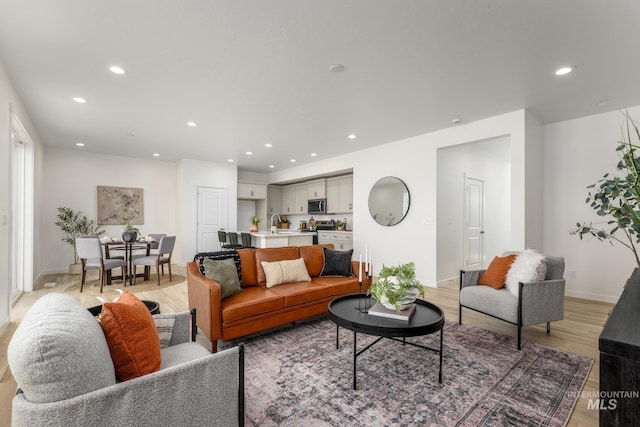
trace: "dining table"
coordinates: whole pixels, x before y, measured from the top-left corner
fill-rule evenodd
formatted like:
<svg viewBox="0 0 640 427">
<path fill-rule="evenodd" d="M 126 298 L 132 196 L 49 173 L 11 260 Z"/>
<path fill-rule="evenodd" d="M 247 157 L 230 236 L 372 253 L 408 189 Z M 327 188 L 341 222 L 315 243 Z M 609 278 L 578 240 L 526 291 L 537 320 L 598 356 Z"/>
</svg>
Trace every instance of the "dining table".
<svg viewBox="0 0 640 427">
<path fill-rule="evenodd" d="M 130 287 L 133 285 L 134 273 L 136 277 L 142 277 L 146 280 L 149 280 L 150 271 L 150 267 L 146 266 L 145 265 L 144 272 L 136 274 L 133 265 L 134 251 L 138 251 L 145 250 L 145 254 L 146 256 L 150 255 L 150 252 L 152 241 L 144 240 L 130 242 L 126 242 L 121 240 L 103 241 L 102 243 L 105 249 L 105 258 L 115 258 L 113 251 L 120 251 L 124 252 L 124 259 L 126 263 L 128 273 L 126 278 L 119 276 L 111 276 L 111 269 L 107 273 L 107 285 L 111 284 L 111 279 L 122 279 L 126 286 L 127 280 Z"/>
</svg>

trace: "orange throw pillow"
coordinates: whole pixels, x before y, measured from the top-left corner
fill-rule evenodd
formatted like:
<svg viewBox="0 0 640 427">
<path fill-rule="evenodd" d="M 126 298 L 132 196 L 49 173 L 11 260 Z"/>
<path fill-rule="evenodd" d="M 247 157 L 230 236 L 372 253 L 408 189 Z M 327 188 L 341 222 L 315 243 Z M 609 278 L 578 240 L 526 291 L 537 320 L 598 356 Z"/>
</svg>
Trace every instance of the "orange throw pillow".
<svg viewBox="0 0 640 427">
<path fill-rule="evenodd" d="M 114 366 L 117 378 L 124 381 L 148 374 L 159 370 L 161 362 L 160 348 L 160 340 L 152 316 L 144 303 L 131 293 L 125 291 L 116 302 L 108 302 L 103 304 L 100 320 Z"/>
<path fill-rule="evenodd" d="M 479 285 L 484 285 L 491 286 L 495 289 L 499 289 L 504 286 L 506 277 L 510 267 L 517 255 L 513 254 L 502 257 L 494 257 L 487 269 L 481 276 L 478 282 Z"/>
</svg>

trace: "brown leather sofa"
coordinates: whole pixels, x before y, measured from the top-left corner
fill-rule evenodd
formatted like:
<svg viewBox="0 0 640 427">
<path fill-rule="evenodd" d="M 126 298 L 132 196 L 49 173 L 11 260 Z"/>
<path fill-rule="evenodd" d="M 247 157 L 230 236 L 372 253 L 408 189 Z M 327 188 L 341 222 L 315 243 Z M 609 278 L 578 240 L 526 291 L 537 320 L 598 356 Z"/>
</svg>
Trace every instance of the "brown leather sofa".
<svg viewBox="0 0 640 427">
<path fill-rule="evenodd" d="M 187 273 L 189 308 L 196 308 L 197 326 L 212 342 L 212 352 L 217 352 L 217 339 L 225 341 L 254 333 L 326 312 L 329 302 L 339 296 L 359 292 L 358 277 L 326 276 L 320 276 L 324 263 L 323 247 L 334 248 L 332 244 L 306 246 L 257 249 L 238 249 L 241 267 L 241 285 L 244 291 L 220 301 L 220 284 L 202 275 L 197 262 L 187 262 Z M 289 283 L 267 288 L 265 275 L 261 261 L 271 262 L 303 258 L 312 282 L 301 282 Z M 352 261 L 352 271 L 357 276 L 359 266 L 357 261 Z M 361 290 L 366 290 L 369 284 L 364 281 Z"/>
</svg>

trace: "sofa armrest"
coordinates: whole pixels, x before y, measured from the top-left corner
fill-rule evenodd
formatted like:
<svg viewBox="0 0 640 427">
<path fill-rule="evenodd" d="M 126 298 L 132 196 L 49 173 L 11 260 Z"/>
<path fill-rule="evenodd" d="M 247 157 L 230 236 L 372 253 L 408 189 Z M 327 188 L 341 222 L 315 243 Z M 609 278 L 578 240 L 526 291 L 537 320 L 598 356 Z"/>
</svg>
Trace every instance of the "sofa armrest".
<svg viewBox="0 0 640 427">
<path fill-rule="evenodd" d="M 478 284 L 479 279 L 486 270 L 485 268 L 480 270 L 460 270 L 460 290 L 468 286 L 474 286 Z"/>
<path fill-rule="evenodd" d="M 555 321 L 563 319 L 564 313 L 565 279 L 544 280 L 543 281 L 520 283 L 520 293 L 522 312 L 522 325 L 524 326 Z"/>
<path fill-rule="evenodd" d="M 125 425 L 148 426 L 173 425 L 204 425 L 231 426 L 244 425 L 244 370 L 243 347 L 239 346 L 200 358 L 147 375 L 62 401 L 47 403 L 28 402 L 20 391 L 13 400 L 12 426 L 52 425 L 61 426 L 81 425 L 102 426 Z"/>
<path fill-rule="evenodd" d="M 196 325 L 212 343 L 212 352 L 215 352 L 217 348 L 217 340 L 221 338 L 222 334 L 221 291 L 219 283 L 202 275 L 198 267 L 196 262 L 187 262 L 187 276 L 189 309 L 196 308 Z"/>
</svg>

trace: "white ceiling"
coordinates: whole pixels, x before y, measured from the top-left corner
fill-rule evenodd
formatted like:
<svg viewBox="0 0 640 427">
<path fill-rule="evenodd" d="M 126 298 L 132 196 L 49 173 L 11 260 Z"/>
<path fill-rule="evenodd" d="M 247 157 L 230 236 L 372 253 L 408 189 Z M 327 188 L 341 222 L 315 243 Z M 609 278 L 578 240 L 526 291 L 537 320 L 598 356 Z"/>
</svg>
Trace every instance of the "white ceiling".
<svg viewBox="0 0 640 427">
<path fill-rule="evenodd" d="M 452 119 L 459 117 L 465 123 L 524 108 L 545 124 L 640 104 L 640 57 L 638 53 L 640 0 L 115 0 L 0 0 L 0 57 L 45 146 L 78 149 L 76 142 L 84 142 L 86 151 L 127 156 L 173 161 L 183 158 L 225 162 L 231 157 L 242 171 L 269 172 L 452 126 Z M 552 72 L 564 64 L 578 67 L 572 75 L 558 78 Z M 107 68 L 112 65 L 124 67 L 126 75 L 113 75 Z M 344 64 L 345 72 L 335 73 L 328 69 L 333 64 Z M 77 95 L 89 100 L 83 105 L 71 101 Z M 187 120 L 199 123 L 195 128 L 186 127 Z M 604 107 L 596 104 L 602 98 L 610 101 Z M 351 132 L 358 136 L 354 141 L 346 138 Z"/>
</svg>

